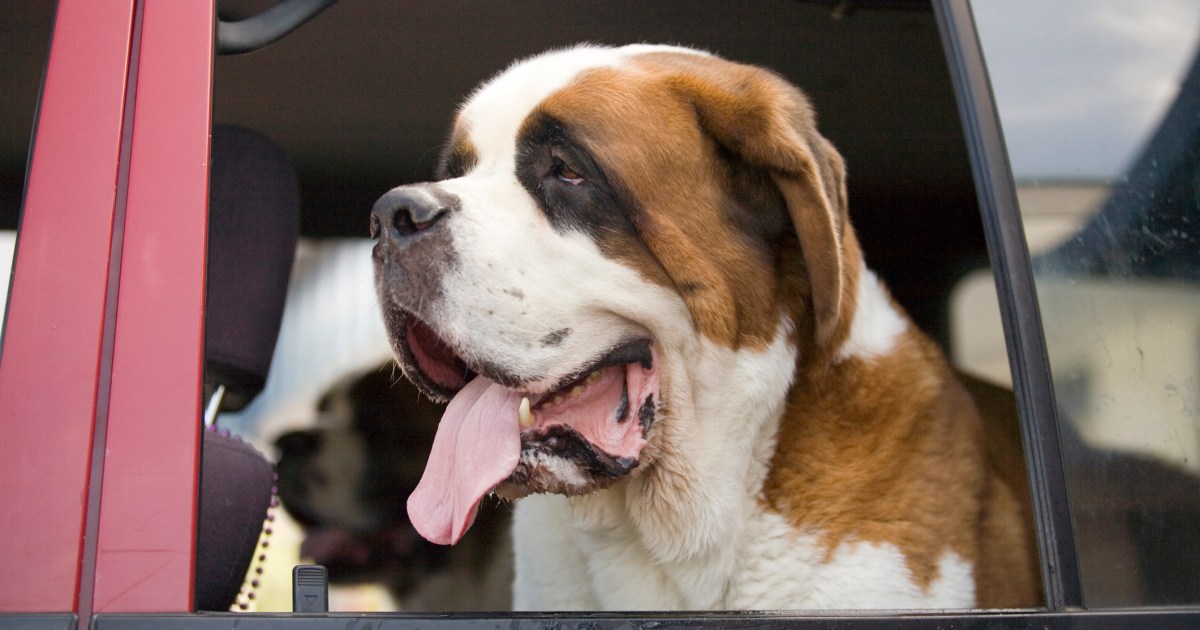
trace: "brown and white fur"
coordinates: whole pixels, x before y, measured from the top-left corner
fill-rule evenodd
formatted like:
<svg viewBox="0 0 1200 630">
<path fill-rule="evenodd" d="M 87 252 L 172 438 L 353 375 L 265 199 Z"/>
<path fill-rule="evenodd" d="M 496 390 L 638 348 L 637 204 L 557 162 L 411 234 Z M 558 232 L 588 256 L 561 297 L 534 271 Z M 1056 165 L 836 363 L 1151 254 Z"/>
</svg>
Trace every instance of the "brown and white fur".
<svg viewBox="0 0 1200 630">
<path fill-rule="evenodd" d="M 989 466 L 983 426 L 972 402 L 933 343 L 912 325 L 864 262 L 847 214 L 844 161 L 818 130 L 806 96 L 774 73 L 686 48 L 639 45 L 620 48 L 581 46 L 520 61 L 479 88 L 459 111 L 437 181 L 395 189 L 377 203 L 373 216 L 377 286 L 393 346 L 407 375 L 432 396 L 449 397 L 462 385 L 438 380 L 419 357 L 449 356 L 468 377 L 480 373 L 520 396 L 537 399 L 585 372 L 588 362 L 632 339 L 649 339 L 660 388 L 644 430 L 645 445 L 631 468 L 600 476 L 571 457 L 533 453 L 524 441 L 518 470 L 494 492 L 515 499 L 516 609 L 813 609 L 1015 607 L 1037 603 L 1033 558 L 1017 495 Z M 417 333 L 437 339 L 421 353 L 410 347 Z"/>
</svg>

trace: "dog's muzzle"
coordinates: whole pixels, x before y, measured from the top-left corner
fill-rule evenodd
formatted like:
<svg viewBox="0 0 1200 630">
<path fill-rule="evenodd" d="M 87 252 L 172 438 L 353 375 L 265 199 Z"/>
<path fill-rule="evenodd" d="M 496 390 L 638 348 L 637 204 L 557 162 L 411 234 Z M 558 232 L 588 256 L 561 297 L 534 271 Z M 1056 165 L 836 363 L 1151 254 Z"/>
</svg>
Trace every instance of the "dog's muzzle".
<svg viewBox="0 0 1200 630">
<path fill-rule="evenodd" d="M 461 199 L 431 182 L 395 188 L 383 195 L 373 206 L 370 217 L 371 235 L 378 240 L 373 250 L 377 289 L 381 304 L 386 310 L 413 312 L 420 316 L 419 307 L 430 306 L 441 297 L 442 275 L 457 266 L 457 257 L 452 234 L 453 217 L 461 211 Z"/>
</svg>

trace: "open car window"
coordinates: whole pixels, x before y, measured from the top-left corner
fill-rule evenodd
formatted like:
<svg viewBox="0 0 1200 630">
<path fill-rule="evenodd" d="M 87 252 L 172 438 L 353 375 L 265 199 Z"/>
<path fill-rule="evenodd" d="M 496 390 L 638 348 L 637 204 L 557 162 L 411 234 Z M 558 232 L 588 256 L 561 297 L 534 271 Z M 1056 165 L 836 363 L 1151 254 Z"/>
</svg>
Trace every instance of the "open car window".
<svg viewBox="0 0 1200 630">
<path fill-rule="evenodd" d="M 1084 599 L 1088 608 L 1200 603 L 1200 457 L 1200 208 L 1197 184 L 1200 171 L 1200 68 L 1197 64 L 1200 8 L 1192 3 L 1127 1 L 1027 2 L 976 0 L 971 3 L 993 87 L 1031 255 L 1056 400 Z M 959 338 L 982 353 L 990 342 L 963 328 Z M 986 292 L 990 279 L 960 297 L 964 316 L 976 291 Z M 1004 379 L 1003 368 L 991 373 Z"/>
<path fill-rule="evenodd" d="M 7 339 L 25 339 L 36 326 L 53 354 L 29 344 L 5 357 L 0 406 L 46 422 L 20 424 L 0 412 L 3 497 L 49 498 L 55 519 L 17 502 L 0 505 L 0 532 L 15 522 L 38 539 L 0 541 L 0 626 L 72 628 L 187 627 L 403 627 L 442 623 L 476 627 L 781 626 L 880 628 L 1015 626 L 1196 627 L 1200 611 L 1200 305 L 1199 280 L 1197 9 L 1187 2 L 956 0 L 769 0 L 748 5 L 717 0 L 613 3 L 343 2 L 276 43 L 247 55 L 209 57 L 211 16 L 240 20 L 275 4 L 267 0 L 232 0 L 186 6 L 166 0 L 126 0 L 120 15 L 85 2 L 61 0 L 79 34 L 104 14 L 104 52 L 63 46 L 75 59 L 95 57 L 105 76 L 80 63 L 78 80 L 52 82 L 60 97 L 73 84 L 97 89 L 106 99 L 55 101 L 107 116 L 61 116 L 85 132 L 50 147 L 67 155 L 105 148 L 98 175 L 71 161 L 46 168 L 39 183 L 43 192 L 86 170 L 89 203 L 33 204 L 40 238 L 23 253 L 41 272 L 23 274 L 24 306 L 48 296 L 71 304 L 48 313 L 27 308 Z M 300 234 L 280 339 L 265 390 L 242 411 L 217 421 L 275 459 L 287 434 L 345 420 L 346 394 L 384 385 L 367 396 L 377 402 L 397 393 L 370 284 L 368 214 L 374 200 L 390 187 L 430 179 L 455 108 L 473 87 L 517 58 L 578 42 L 661 41 L 695 46 L 778 71 L 810 94 L 819 113 L 820 127 L 849 161 L 850 210 L 867 258 L 914 320 L 968 373 L 1017 392 L 1037 510 L 1047 607 L 1014 611 L 798 611 L 440 615 L 400 613 L 411 565 L 397 566 L 395 531 L 304 540 L 333 514 L 363 532 L 376 524 L 360 506 L 341 502 L 290 523 L 278 512 L 235 609 L 271 614 L 193 612 L 190 527 L 199 472 L 191 466 L 203 393 L 196 373 L 180 378 L 160 366 L 195 367 L 203 361 L 198 338 L 209 129 L 248 129 L 278 145 L 299 181 Z M 330 614 L 292 615 L 292 565 L 332 551 L 349 553 L 328 564 L 337 587 Z M 147 145 L 174 149 L 142 162 L 161 197 L 133 199 L 131 216 L 155 225 L 111 246 L 105 239 L 121 231 L 131 159 Z M 158 279 L 149 253 L 201 265 L 138 293 L 137 279 Z M 0 201 L 0 266 L 17 221 L 18 196 L 9 186 Z M 987 76 L 974 37 L 977 24 L 1005 138 L 978 132 L 995 127 Z M 338 443 L 346 451 L 422 438 L 373 435 Z M 328 471 L 372 474 L 374 464 L 360 458 L 323 462 Z M 2 182 L 21 181 L 23 171 L 6 140 Z M 1013 173 L 1019 215 L 998 213 Z M 1004 164 L 981 176 L 980 147 Z M 55 266 L 86 249 L 95 265 Z M 396 487 L 383 485 L 373 497 L 394 508 Z M 1031 389 L 1048 393 L 1049 407 L 1028 403 Z M 452 595 L 465 584 L 442 576 L 439 585 Z M 119 222 L 109 221 L 115 172 Z M 140 137 L 132 131 L 136 112 L 148 117 Z M 70 467 L 70 492 L 60 476 L 42 474 Z M 21 468 L 14 453 L 46 465 Z M 161 60 L 179 52 L 187 67 Z M 62 377 L 66 363 L 87 368 Z M 52 594 L 31 605 L 26 593 Z M 163 87 L 183 75 L 185 89 Z M 1028 369 L 1048 357 L 1048 370 Z"/>
</svg>

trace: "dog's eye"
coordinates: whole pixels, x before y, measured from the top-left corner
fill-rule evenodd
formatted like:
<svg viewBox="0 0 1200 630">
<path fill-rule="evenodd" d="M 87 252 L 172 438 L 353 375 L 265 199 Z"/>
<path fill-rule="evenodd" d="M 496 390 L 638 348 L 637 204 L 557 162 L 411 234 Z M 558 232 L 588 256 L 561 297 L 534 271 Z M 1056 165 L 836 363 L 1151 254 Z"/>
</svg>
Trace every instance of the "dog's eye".
<svg viewBox="0 0 1200 630">
<path fill-rule="evenodd" d="M 557 179 L 573 186 L 579 186 L 585 182 L 584 178 L 577 172 L 563 163 L 560 162 L 555 165 L 554 174 Z"/>
</svg>

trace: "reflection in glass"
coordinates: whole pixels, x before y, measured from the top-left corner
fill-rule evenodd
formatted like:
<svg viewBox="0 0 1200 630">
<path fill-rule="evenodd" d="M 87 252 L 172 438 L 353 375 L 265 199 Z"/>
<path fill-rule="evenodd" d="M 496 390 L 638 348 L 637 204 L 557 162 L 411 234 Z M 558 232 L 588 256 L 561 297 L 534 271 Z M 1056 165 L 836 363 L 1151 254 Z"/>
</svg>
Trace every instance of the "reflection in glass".
<svg viewBox="0 0 1200 630">
<path fill-rule="evenodd" d="M 1195 60 L 1200 8 L 1195 2 L 1120 0 L 1060 2 L 977 0 L 972 5 L 989 69 L 1034 259 L 1035 275 L 1059 413 L 1086 605 L 1090 607 L 1200 603 L 1200 205 L 1200 64 Z"/>
</svg>

